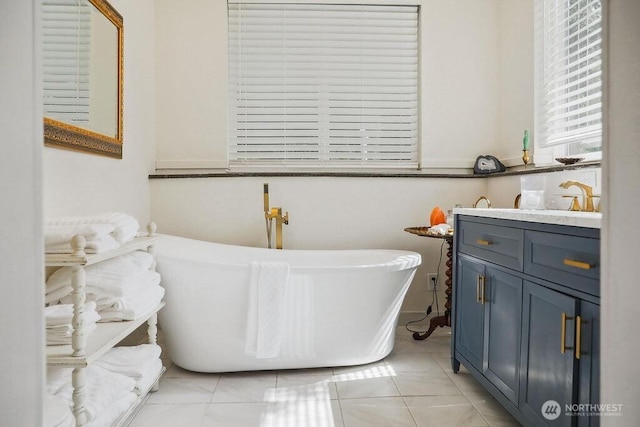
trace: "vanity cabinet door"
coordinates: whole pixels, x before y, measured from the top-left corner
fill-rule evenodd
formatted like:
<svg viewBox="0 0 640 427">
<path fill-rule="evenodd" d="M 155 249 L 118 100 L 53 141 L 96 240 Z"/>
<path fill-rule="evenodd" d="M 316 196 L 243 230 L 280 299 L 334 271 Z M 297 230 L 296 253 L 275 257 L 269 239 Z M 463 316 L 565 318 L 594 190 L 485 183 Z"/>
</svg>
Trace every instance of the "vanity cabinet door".
<svg viewBox="0 0 640 427">
<path fill-rule="evenodd" d="M 573 347 L 575 340 L 574 334 L 577 309 L 579 301 L 572 297 L 524 280 L 523 301 L 523 325 L 521 354 L 520 411 L 537 426 L 572 426 L 573 417 L 565 415 L 565 405 L 574 402 L 574 382 L 577 378 L 577 365 Z M 551 400 L 556 402 L 561 406 L 556 409 L 557 418 L 549 420 L 555 413 L 547 413 L 545 418 L 542 409 L 544 403 Z"/>
<path fill-rule="evenodd" d="M 477 369 L 482 370 L 482 362 L 484 342 L 484 307 L 480 299 L 480 278 L 484 277 L 485 267 L 483 263 L 461 255 L 457 259 L 457 277 L 455 292 L 455 320 L 456 324 L 455 339 L 456 351 Z"/>
<path fill-rule="evenodd" d="M 522 279 L 518 277 L 488 266 L 485 275 L 485 296 L 484 300 L 485 308 L 483 374 L 512 402 L 516 405 L 518 404 L 521 329 L 522 290 Z"/>
<path fill-rule="evenodd" d="M 589 404 L 594 405 L 600 403 L 599 397 L 600 357 L 599 346 L 600 348 L 600 306 L 585 301 L 581 301 L 580 310 L 580 322 L 575 326 L 580 328 L 579 376 L 579 391 L 578 402 L 581 404 Z M 577 417 L 578 427 L 599 427 L 600 416 L 583 414 Z M 578 343 L 576 339 L 576 347 Z"/>
</svg>

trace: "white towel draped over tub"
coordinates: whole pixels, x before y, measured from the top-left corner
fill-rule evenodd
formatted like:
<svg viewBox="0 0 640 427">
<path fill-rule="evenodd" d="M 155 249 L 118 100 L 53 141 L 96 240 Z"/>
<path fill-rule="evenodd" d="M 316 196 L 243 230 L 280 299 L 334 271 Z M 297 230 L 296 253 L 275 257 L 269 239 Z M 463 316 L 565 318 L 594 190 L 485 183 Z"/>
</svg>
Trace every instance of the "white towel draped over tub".
<svg viewBox="0 0 640 427">
<path fill-rule="evenodd" d="M 281 262 L 252 262 L 250 267 L 249 299 L 247 317 L 246 339 L 245 354 L 259 358 L 272 358 L 279 356 L 284 330 L 283 322 L 285 303 L 285 296 L 289 273 L 289 264 Z"/>
</svg>

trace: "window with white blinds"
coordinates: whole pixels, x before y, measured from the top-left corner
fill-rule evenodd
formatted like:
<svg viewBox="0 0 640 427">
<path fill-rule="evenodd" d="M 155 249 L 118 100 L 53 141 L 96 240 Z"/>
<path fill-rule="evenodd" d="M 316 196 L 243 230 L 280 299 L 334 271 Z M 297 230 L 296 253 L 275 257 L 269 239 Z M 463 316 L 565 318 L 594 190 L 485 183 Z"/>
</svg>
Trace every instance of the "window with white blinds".
<svg viewBox="0 0 640 427">
<path fill-rule="evenodd" d="M 43 73 L 44 114 L 48 117 L 69 123 L 85 123 L 89 121 L 89 69 L 91 18 L 91 6 L 88 1 L 68 0 L 45 0 L 42 4 Z"/>
<path fill-rule="evenodd" d="M 404 6 L 378 5 L 263 3 L 249 4 L 228 2 L 229 40 L 229 153 L 231 166 L 326 167 L 418 167 L 418 7 L 414 5 Z"/>
<path fill-rule="evenodd" d="M 539 148 L 557 147 L 554 154 L 570 155 L 601 151 L 602 133 L 602 6 L 600 0 L 536 0 L 536 61 L 537 109 L 536 143 Z"/>
</svg>

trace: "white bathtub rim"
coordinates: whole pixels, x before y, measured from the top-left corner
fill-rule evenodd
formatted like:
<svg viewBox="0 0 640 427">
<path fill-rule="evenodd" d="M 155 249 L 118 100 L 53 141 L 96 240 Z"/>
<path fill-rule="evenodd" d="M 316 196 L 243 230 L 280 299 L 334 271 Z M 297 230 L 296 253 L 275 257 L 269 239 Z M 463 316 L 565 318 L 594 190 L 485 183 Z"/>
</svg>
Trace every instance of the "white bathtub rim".
<svg viewBox="0 0 640 427">
<path fill-rule="evenodd" d="M 287 261 L 291 255 L 296 256 L 302 255 L 306 258 L 316 256 L 341 254 L 346 255 L 369 255 L 373 253 L 383 255 L 387 258 L 394 257 L 391 261 L 377 263 L 332 265 L 328 264 L 310 265 L 290 265 L 291 274 L 315 272 L 330 274 L 351 271 L 361 271 L 367 269 L 377 269 L 385 271 L 402 271 L 418 267 L 422 262 L 420 253 L 410 251 L 394 249 L 356 249 L 314 250 L 283 249 L 278 251 L 278 256 Z M 196 264 L 223 266 L 227 268 L 240 268 L 245 269 L 251 265 L 251 259 L 240 263 L 236 262 L 221 261 L 214 259 L 192 259 L 193 253 L 180 250 L 163 248 L 161 241 L 155 248 L 156 259 L 160 262 L 164 260 L 178 260 Z M 255 251 L 260 252 L 276 250 L 272 249 L 227 244 L 200 240 L 171 235 L 162 235 L 163 239 L 182 241 L 186 244 L 207 244 L 220 249 L 245 250 L 249 253 Z"/>
</svg>

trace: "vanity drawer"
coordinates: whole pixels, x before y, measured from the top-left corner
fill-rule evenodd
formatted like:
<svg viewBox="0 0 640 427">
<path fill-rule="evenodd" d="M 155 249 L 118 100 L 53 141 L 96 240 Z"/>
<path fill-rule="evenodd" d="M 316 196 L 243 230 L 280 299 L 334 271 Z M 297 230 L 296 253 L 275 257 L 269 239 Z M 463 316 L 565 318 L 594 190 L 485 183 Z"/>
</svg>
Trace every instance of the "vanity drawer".
<svg viewBox="0 0 640 427">
<path fill-rule="evenodd" d="M 524 272 L 531 275 L 572 288 L 576 290 L 599 296 L 600 292 L 599 280 L 600 274 L 600 239 L 545 232 L 526 230 L 525 235 L 524 260 Z"/>
<path fill-rule="evenodd" d="M 523 265 L 523 239 L 524 230 L 521 229 L 462 220 L 455 231 L 458 236 L 459 252 L 468 254 L 515 270 L 522 271 Z"/>
</svg>

